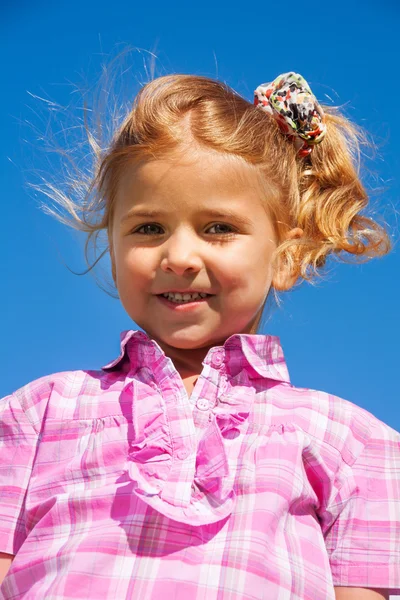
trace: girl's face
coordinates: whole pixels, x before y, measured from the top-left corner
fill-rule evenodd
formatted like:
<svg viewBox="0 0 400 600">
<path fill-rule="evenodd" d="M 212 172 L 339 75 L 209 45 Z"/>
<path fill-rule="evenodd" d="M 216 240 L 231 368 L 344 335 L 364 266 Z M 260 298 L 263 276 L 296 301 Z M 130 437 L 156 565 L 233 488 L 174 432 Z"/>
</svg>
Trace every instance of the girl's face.
<svg viewBox="0 0 400 600">
<path fill-rule="evenodd" d="M 117 189 L 110 239 L 110 246 L 114 277 L 122 304 L 131 318 L 154 339 L 175 348 L 194 349 L 221 343 L 234 333 L 249 333 L 269 291 L 272 280 L 271 256 L 276 246 L 274 228 L 262 202 L 262 191 L 255 171 L 247 163 L 218 154 L 199 150 L 195 156 L 173 160 L 155 160 L 126 168 Z M 206 292 L 212 295 L 191 310 L 173 310 L 160 299 L 162 292 L 190 290 Z"/>
</svg>

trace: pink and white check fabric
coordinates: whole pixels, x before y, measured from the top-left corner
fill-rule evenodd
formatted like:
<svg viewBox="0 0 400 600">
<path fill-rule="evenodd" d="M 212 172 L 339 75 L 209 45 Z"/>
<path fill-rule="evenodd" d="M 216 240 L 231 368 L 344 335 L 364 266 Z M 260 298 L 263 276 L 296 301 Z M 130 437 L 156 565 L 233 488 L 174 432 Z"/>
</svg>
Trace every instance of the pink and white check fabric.
<svg viewBox="0 0 400 600">
<path fill-rule="evenodd" d="M 123 335 L 120 357 L 99 371 L 63 372 L 34 381 L 1 401 L 0 500 L 0 551 L 17 555 L 0 589 L 1 600 L 21 599 L 256 600 L 334 600 L 334 585 L 400 589 L 400 435 L 366 411 L 342 399 L 323 392 L 292 387 L 278 339 L 274 336 L 237 334 L 209 351 L 190 399 L 174 366 L 155 341 L 139 330 Z"/>
</svg>

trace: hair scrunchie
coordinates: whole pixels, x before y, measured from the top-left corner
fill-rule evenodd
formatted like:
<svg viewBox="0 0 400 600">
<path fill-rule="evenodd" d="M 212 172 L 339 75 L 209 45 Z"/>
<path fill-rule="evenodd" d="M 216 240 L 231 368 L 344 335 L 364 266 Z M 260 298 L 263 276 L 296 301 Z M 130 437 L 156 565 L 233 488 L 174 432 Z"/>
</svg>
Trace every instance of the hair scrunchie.
<svg viewBox="0 0 400 600">
<path fill-rule="evenodd" d="M 300 156 L 308 156 L 312 150 L 312 146 L 321 142 L 326 134 L 325 114 L 312 92 L 306 80 L 300 75 L 293 72 L 289 72 L 278 76 L 272 83 L 265 83 L 258 86 L 254 93 L 254 104 L 272 115 L 277 121 L 282 131 L 291 137 Z"/>
</svg>

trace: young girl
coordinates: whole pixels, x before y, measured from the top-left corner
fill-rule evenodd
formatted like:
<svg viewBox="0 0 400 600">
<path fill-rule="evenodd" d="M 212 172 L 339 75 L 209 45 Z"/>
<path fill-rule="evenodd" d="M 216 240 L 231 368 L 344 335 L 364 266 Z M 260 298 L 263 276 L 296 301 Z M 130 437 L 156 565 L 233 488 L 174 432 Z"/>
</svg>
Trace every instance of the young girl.
<svg viewBox="0 0 400 600">
<path fill-rule="evenodd" d="M 276 600 L 384 599 L 400 589 L 400 435 L 368 412 L 329 393 L 292 387 L 278 338 L 256 332 L 270 290 L 289 290 L 297 281 L 317 276 L 329 255 L 380 256 L 390 249 L 387 234 L 377 223 L 361 214 L 368 200 L 353 163 L 354 127 L 331 108 L 322 110 L 302 76 L 289 73 L 257 88 L 253 105 L 220 82 L 200 76 L 175 75 L 158 78 L 142 88 L 131 111 L 100 160 L 87 205 L 80 208 L 65 201 L 75 225 L 92 235 L 107 231 L 113 278 L 124 308 L 140 329 L 122 334 L 120 355 L 100 370 L 56 373 L 28 384 L 1 402 L 1 507 L 0 534 L 4 579 L 0 593 L 1 599 Z"/>
</svg>

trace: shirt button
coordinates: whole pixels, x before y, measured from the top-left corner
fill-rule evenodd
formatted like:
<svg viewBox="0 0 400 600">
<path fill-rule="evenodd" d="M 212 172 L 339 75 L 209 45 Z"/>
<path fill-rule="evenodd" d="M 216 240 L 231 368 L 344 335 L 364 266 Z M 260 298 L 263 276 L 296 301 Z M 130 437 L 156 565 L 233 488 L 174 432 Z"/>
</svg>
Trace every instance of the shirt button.
<svg viewBox="0 0 400 600">
<path fill-rule="evenodd" d="M 215 352 L 212 356 L 212 365 L 217 368 L 218 368 L 222 365 L 223 361 L 223 356 L 222 352 Z"/>
<path fill-rule="evenodd" d="M 177 452 L 177 458 L 181 460 L 183 460 L 187 458 L 189 456 L 190 452 L 188 449 L 183 449 Z"/>
<path fill-rule="evenodd" d="M 203 398 L 199 398 L 196 403 L 196 406 L 199 410 L 204 411 L 208 410 L 210 406 L 210 404 L 208 400 Z"/>
</svg>

